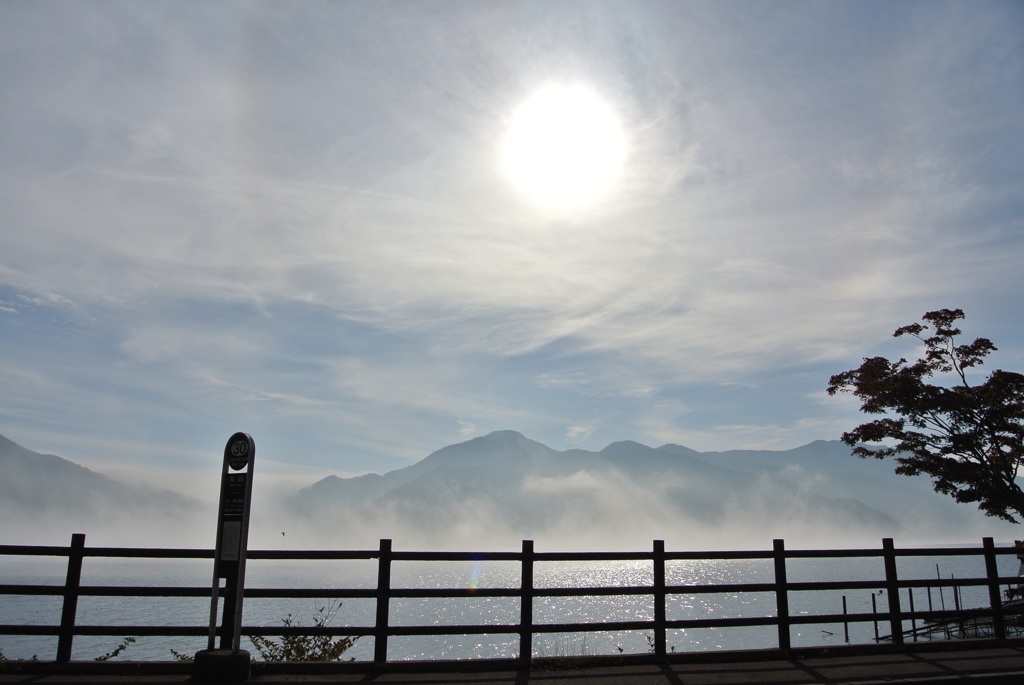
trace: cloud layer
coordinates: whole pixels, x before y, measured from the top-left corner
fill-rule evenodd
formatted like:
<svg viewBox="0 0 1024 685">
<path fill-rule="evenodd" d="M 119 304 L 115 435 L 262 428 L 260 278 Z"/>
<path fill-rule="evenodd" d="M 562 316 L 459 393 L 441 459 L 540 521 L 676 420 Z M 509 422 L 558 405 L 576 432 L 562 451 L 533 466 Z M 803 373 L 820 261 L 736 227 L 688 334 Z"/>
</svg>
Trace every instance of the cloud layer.
<svg viewBox="0 0 1024 685">
<path fill-rule="evenodd" d="M 8 362 L 1 371 L 0 431 L 71 458 L 140 460 L 190 469 L 237 429 L 250 431 L 283 475 L 291 464 L 328 472 L 384 471 L 475 431 L 514 427 L 558 447 L 591 447 L 626 438 L 710 448 L 784 446 L 835 436 L 856 419 L 855 408 L 820 396 L 829 375 L 893 347 L 886 336 L 928 309 L 957 306 L 968 311 L 968 332 L 995 339 L 1003 368 L 1019 366 L 1024 354 L 1015 315 L 1020 289 L 1024 13 L 1013 3 L 843 4 L 739 7 L 713 3 L 411 4 L 407 3 L 195 6 L 29 4 L 0 8 L 0 238 L 0 350 Z M 545 82 L 584 81 L 605 97 L 626 127 L 627 157 L 622 183 L 598 206 L 576 212 L 547 212 L 524 203 L 499 173 L 499 140 L 515 106 Z"/>
</svg>

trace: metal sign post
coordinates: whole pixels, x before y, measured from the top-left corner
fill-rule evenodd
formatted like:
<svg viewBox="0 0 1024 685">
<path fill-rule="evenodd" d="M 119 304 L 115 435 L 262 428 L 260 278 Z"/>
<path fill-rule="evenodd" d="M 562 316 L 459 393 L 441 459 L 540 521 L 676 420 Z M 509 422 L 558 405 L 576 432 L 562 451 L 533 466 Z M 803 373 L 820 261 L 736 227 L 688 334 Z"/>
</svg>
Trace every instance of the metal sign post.
<svg viewBox="0 0 1024 685">
<path fill-rule="evenodd" d="M 243 602 L 245 567 L 255 452 L 255 446 L 252 437 L 246 433 L 238 432 L 231 436 L 225 447 L 223 463 L 212 589 L 210 624 L 208 649 L 213 650 L 216 636 L 218 599 L 221 578 L 225 581 L 220 649 L 239 652 Z"/>
</svg>

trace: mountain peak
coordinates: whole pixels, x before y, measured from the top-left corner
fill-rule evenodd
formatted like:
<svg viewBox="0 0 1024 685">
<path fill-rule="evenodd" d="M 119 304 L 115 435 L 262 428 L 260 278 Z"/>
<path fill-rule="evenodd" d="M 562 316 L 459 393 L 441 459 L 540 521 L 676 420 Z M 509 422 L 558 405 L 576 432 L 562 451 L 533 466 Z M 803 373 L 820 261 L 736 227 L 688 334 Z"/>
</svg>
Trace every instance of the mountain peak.
<svg viewBox="0 0 1024 685">
<path fill-rule="evenodd" d="M 470 465 L 484 461 L 514 460 L 526 455 L 546 454 L 555 452 L 543 444 L 532 440 L 513 430 L 500 430 L 459 443 L 442 448 L 432 453 L 419 463 L 407 468 L 416 469 L 421 464 L 431 466 L 443 464 L 450 465 Z"/>
<path fill-rule="evenodd" d="M 487 434 L 484 436 L 473 439 L 475 440 L 530 440 L 522 434 L 514 430 L 505 429 L 503 430 L 497 430 Z"/>
<path fill-rule="evenodd" d="M 601 450 L 601 454 L 612 456 L 626 456 L 649 452 L 653 449 L 650 447 L 634 441 L 629 440 L 613 442 Z"/>
<path fill-rule="evenodd" d="M 673 443 L 669 443 L 657 448 L 654 451 L 678 455 L 697 456 L 699 457 L 702 453 L 687 447 Z"/>
</svg>

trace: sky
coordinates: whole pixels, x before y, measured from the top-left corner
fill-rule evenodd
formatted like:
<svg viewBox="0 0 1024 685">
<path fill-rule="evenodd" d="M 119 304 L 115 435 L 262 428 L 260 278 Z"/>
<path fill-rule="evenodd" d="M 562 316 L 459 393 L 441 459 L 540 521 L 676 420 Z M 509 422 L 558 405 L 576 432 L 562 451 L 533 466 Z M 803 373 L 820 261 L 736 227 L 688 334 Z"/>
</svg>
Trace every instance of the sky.
<svg viewBox="0 0 1024 685">
<path fill-rule="evenodd" d="M 513 429 L 556 449 L 598 449 L 617 440 L 681 444 L 697 450 L 786 449 L 839 435 L 861 421 L 853 398 L 826 396 L 828 378 L 872 355 L 914 355 L 916 347 L 890 333 L 932 309 L 963 307 L 965 337 L 986 336 L 998 346 L 986 369 L 1024 370 L 1020 296 L 1024 284 L 1024 5 L 1013 2 L 42 2 L 0 3 L 0 434 L 36 451 L 56 453 L 110 475 L 185 486 L 217 475 L 225 441 L 236 431 L 250 432 L 257 445 L 257 472 L 301 486 L 324 476 L 384 472 L 411 464 L 438 448 L 501 429 Z"/>
</svg>

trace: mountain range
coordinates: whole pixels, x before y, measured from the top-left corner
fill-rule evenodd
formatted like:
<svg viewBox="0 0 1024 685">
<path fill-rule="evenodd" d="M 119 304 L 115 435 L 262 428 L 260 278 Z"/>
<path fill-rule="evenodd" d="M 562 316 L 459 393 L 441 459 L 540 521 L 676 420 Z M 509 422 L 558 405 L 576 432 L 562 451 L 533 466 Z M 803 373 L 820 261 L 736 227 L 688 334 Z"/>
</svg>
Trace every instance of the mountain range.
<svg viewBox="0 0 1024 685">
<path fill-rule="evenodd" d="M 514 548 L 521 539 L 532 539 L 547 549 L 598 549 L 645 548 L 656 538 L 677 549 L 763 547 L 776 537 L 799 546 L 877 546 L 880 537 L 896 537 L 901 544 L 975 542 L 984 534 L 1010 539 L 1016 527 L 985 517 L 974 509 L 933 492 L 928 479 L 895 476 L 891 462 L 858 459 L 839 441 L 817 441 L 792 450 L 700 452 L 672 443 L 655 448 L 629 441 L 612 443 L 600 451 L 555 450 L 513 431 L 500 431 L 445 447 L 400 470 L 347 478 L 329 476 L 273 502 L 254 500 L 250 547 L 373 547 L 379 538 L 393 538 L 397 548 Z M 146 545 L 178 544 L 188 530 L 199 530 L 203 545 L 212 534 L 213 505 L 172 491 L 123 483 L 57 456 L 36 453 L 0 436 L 0 515 L 7 524 L 0 528 L 5 538 L 23 540 L 44 523 L 90 530 L 150 531 Z"/>
<path fill-rule="evenodd" d="M 551 546 L 600 548 L 630 546 L 656 537 L 684 547 L 715 547 L 765 543 L 777 537 L 817 544 L 877 544 L 880 537 L 942 542 L 1010 533 L 1014 529 L 933 492 L 928 479 L 895 476 L 892 463 L 852 458 L 849 447 L 838 441 L 817 441 L 792 450 L 699 452 L 673 443 L 654 448 L 630 441 L 612 443 L 599 452 L 576 450 L 557 451 L 513 431 L 500 431 L 438 450 L 413 465 L 381 475 L 369 474 L 351 478 L 327 477 L 294 494 L 285 503 L 289 510 L 312 525 L 319 536 L 364 540 L 401 535 L 415 544 L 445 545 L 470 539 L 478 544 L 527 538 L 553 542 Z"/>
<path fill-rule="evenodd" d="M 92 532 L 102 529 L 112 534 L 100 537 L 100 541 L 116 544 L 117 540 L 147 526 L 154 530 L 180 529 L 201 510 L 210 508 L 194 498 L 166 489 L 126 483 L 96 472 L 59 456 L 34 452 L 0 435 L 0 533 L 9 544 L 46 543 L 66 544 L 72 532 Z M 167 540 L 167 535 L 159 535 L 159 540 Z M 153 545 L 165 544 L 154 539 Z"/>
</svg>

